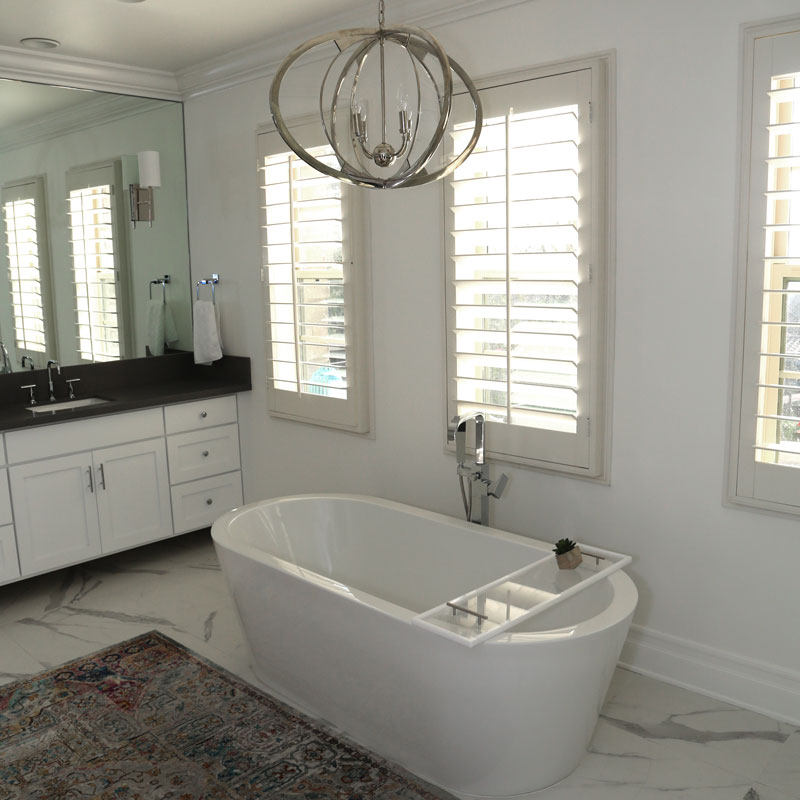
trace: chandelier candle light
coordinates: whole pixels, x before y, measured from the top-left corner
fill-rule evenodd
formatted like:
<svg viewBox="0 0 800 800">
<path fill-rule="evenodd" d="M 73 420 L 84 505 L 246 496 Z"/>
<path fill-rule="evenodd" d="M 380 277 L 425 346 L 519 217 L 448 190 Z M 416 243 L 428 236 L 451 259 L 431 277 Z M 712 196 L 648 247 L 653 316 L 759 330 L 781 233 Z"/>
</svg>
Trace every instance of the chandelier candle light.
<svg viewBox="0 0 800 800">
<path fill-rule="evenodd" d="M 379 0 L 379 28 L 352 28 L 321 35 L 306 42 L 291 52 L 279 67 L 270 90 L 270 109 L 277 131 L 294 153 L 317 171 L 348 183 L 371 188 L 395 188 L 421 185 L 445 177 L 466 160 L 477 143 L 482 128 L 482 109 L 476 88 L 467 74 L 444 50 L 430 33 L 418 27 L 384 24 L 384 0 Z M 317 147 L 304 147 L 289 130 L 280 106 L 281 87 L 288 72 L 305 54 L 334 45 L 334 55 L 325 72 L 319 91 L 319 116 L 324 137 L 332 148 L 334 159 L 319 160 L 310 150 L 320 153 Z M 453 73 L 468 91 L 474 110 L 474 129 L 463 150 L 440 164 L 433 164 L 432 159 L 443 142 L 453 103 Z M 392 119 L 397 120 L 396 134 L 392 130 Z M 396 108 L 388 107 L 392 97 Z"/>
</svg>

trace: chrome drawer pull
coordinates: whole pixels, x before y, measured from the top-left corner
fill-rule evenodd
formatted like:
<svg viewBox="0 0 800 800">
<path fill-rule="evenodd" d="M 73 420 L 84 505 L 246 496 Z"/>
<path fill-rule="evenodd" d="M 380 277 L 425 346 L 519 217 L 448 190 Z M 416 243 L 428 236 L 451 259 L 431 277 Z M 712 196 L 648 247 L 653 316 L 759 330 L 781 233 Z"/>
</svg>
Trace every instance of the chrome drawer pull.
<svg viewBox="0 0 800 800">
<path fill-rule="evenodd" d="M 93 471 L 90 466 L 87 470 L 89 480 L 89 484 L 88 489 L 89 487 L 90 492 L 94 493 L 94 486 Z"/>
</svg>

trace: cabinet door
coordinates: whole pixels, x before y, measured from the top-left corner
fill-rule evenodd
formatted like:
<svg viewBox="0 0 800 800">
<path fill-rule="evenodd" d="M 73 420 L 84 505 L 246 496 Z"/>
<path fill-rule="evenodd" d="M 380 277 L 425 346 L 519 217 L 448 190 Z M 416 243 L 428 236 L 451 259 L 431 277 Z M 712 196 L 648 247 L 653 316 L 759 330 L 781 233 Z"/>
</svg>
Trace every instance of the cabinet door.
<svg viewBox="0 0 800 800">
<path fill-rule="evenodd" d="M 0 526 L 0 584 L 18 578 L 20 573 L 16 547 L 15 533 L 13 525 Z"/>
<path fill-rule="evenodd" d="M 12 467 L 9 471 L 21 572 L 27 575 L 95 557 L 101 553 L 101 546 L 93 479 L 91 454 L 85 453 Z"/>
<path fill-rule="evenodd" d="M 173 532 L 165 444 L 163 438 L 94 451 L 93 457 L 97 490 L 97 505 L 104 554 L 171 536 Z"/>
</svg>

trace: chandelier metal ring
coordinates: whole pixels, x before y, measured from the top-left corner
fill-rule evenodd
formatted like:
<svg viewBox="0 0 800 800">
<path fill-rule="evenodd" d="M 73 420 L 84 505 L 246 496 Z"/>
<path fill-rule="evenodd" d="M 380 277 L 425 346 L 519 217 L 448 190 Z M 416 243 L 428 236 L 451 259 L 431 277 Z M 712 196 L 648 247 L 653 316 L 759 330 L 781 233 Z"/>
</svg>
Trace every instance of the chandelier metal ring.
<svg viewBox="0 0 800 800">
<path fill-rule="evenodd" d="M 269 100 L 271 114 L 278 133 L 295 154 L 318 171 L 347 183 L 372 188 L 396 188 L 421 185 L 443 178 L 463 163 L 477 144 L 482 125 L 482 111 L 477 89 L 462 67 L 448 56 L 436 39 L 428 31 L 412 26 L 394 25 L 387 27 L 376 28 L 351 28 L 317 36 L 295 48 L 280 65 L 271 86 Z M 380 46 L 382 119 L 385 138 L 385 95 L 383 49 L 386 42 L 398 45 L 409 57 L 417 87 L 417 100 L 415 112 L 400 112 L 400 130 L 403 140 L 399 149 L 387 145 L 386 140 L 371 151 L 367 150 L 363 126 L 366 122 L 366 114 L 361 120 L 351 111 L 349 137 L 356 163 L 342 152 L 337 133 L 337 125 L 347 124 L 338 119 L 337 108 L 348 74 L 355 69 L 348 107 L 354 108 L 356 90 L 365 61 L 375 46 Z M 339 50 L 326 70 L 319 93 L 319 111 L 324 135 L 331 145 L 339 164 L 338 169 L 317 159 L 296 140 L 284 118 L 280 106 L 280 90 L 287 72 L 304 55 L 315 48 L 332 42 Z M 473 105 L 475 121 L 472 134 L 463 150 L 438 169 L 429 170 L 428 165 L 443 140 L 450 117 L 453 93 L 453 72 L 467 90 Z M 412 125 L 418 125 L 421 110 L 420 67 L 434 88 L 440 117 L 427 144 L 411 158 L 417 131 Z M 334 67 L 341 55 L 352 47 L 337 77 L 329 109 L 323 95 Z M 379 177 L 366 171 L 371 159 L 380 167 L 400 164 L 400 169 L 390 177 Z M 432 55 L 442 72 L 441 87 L 434 78 L 431 67 L 422 60 Z M 326 123 L 326 110 L 330 115 L 330 124 Z"/>
</svg>

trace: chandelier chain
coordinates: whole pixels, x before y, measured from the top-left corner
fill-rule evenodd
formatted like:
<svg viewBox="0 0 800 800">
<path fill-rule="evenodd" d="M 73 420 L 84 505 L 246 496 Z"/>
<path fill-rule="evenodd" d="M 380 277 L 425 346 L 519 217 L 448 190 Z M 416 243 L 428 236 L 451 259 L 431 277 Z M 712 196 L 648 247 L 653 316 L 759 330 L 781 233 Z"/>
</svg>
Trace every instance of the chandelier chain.
<svg viewBox="0 0 800 800">
<path fill-rule="evenodd" d="M 379 26 L 381 29 L 384 27 L 385 17 L 384 0 L 379 0 Z"/>
</svg>

